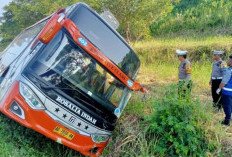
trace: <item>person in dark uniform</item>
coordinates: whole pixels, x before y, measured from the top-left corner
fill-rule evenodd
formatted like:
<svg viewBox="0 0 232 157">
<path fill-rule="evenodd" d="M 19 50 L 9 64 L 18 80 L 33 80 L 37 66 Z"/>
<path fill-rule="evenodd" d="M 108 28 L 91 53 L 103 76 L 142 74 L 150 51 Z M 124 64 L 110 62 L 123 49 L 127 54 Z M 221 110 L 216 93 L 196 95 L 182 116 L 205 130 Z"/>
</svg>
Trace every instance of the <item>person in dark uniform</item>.
<svg viewBox="0 0 232 157">
<path fill-rule="evenodd" d="M 216 91 L 219 87 L 220 84 L 222 80 L 223 72 L 227 69 L 226 66 L 226 62 L 224 62 L 221 58 L 222 54 L 224 54 L 224 51 L 220 51 L 214 50 L 214 60 L 215 60 L 213 64 L 211 76 L 209 84 L 211 85 L 211 90 L 213 101 L 213 106 L 218 108 L 218 110 L 220 110 L 222 106 L 221 93 L 217 94 Z"/>
<path fill-rule="evenodd" d="M 223 78 L 219 86 L 219 87 L 216 91 L 217 94 L 219 95 L 222 89 L 222 103 L 225 115 L 225 119 L 220 123 L 223 125 L 230 125 L 231 116 L 232 108 L 232 54 L 229 58 L 227 63 L 228 67 L 224 73 L 223 74 Z"/>
<path fill-rule="evenodd" d="M 179 96 L 183 98 L 184 96 L 185 98 L 187 93 L 188 95 L 191 91 L 192 86 L 191 75 L 192 71 L 191 69 L 191 65 L 190 61 L 187 60 L 187 51 L 177 50 L 176 51 L 176 52 L 178 56 L 179 62 L 180 60 L 179 71 L 179 86 L 178 90 Z"/>
</svg>

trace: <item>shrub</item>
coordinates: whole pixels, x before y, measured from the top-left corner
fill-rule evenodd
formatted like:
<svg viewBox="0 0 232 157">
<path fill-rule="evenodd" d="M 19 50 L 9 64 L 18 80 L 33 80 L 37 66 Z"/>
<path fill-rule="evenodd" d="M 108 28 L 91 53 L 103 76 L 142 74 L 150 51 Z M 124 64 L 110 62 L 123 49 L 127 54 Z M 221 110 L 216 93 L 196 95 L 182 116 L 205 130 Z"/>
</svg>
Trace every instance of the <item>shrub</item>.
<svg viewBox="0 0 232 157">
<path fill-rule="evenodd" d="M 206 110 L 203 106 L 201 102 L 193 99 L 189 101 L 188 98 L 179 99 L 176 85 L 171 85 L 166 91 L 164 97 L 159 100 L 153 100 L 154 107 L 154 111 L 152 115 L 146 119 L 145 125 L 149 128 L 146 131 L 146 137 L 148 141 L 153 141 L 155 138 L 157 142 L 155 146 L 148 151 L 155 152 L 157 156 L 206 156 L 207 152 L 211 152 L 219 145 L 214 136 L 210 133 L 209 129 L 206 129 L 208 125 L 211 125 L 212 120 L 211 118 L 212 116 L 210 112 L 205 112 Z"/>
</svg>

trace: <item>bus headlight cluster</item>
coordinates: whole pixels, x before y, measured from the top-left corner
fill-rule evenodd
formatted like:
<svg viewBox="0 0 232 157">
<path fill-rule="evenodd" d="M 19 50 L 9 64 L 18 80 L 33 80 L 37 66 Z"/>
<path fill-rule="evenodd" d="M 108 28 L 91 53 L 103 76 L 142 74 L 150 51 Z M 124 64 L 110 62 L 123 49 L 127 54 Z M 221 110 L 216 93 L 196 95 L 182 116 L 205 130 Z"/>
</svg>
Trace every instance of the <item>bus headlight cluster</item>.
<svg viewBox="0 0 232 157">
<path fill-rule="evenodd" d="M 91 139 L 92 137 L 93 142 L 97 143 L 101 143 L 105 142 L 109 139 L 109 135 L 91 135 Z"/>
<path fill-rule="evenodd" d="M 29 106 L 34 109 L 40 110 L 45 109 L 41 102 L 40 101 L 34 93 L 28 86 L 21 82 L 19 84 L 19 89 L 20 93 L 23 97 Z"/>
</svg>

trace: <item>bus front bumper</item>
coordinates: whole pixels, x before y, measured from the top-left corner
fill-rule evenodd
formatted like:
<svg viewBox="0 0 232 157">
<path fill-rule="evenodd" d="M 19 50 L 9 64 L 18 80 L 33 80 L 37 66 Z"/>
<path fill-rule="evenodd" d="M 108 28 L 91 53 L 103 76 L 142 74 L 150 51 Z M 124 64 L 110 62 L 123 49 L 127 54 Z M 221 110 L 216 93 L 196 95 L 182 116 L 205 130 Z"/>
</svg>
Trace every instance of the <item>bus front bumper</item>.
<svg viewBox="0 0 232 157">
<path fill-rule="evenodd" d="M 0 109 L 2 113 L 26 127 L 34 130 L 42 134 L 55 141 L 80 152 L 81 153 L 88 156 L 99 156 L 107 144 L 108 140 L 106 142 L 98 144 L 93 142 L 90 136 L 85 136 L 77 133 L 67 128 L 55 121 L 50 117 L 48 115 L 44 110 L 35 110 L 30 107 L 27 104 L 24 99 L 19 92 L 19 82 L 15 82 L 7 93 L 4 97 L 4 98 L 0 104 Z M 54 131 L 57 127 L 68 132 L 70 134 L 74 135 L 73 139 L 69 139 Z M 14 110 L 19 109 L 19 107 L 22 111 L 21 112 L 21 117 L 17 115 L 13 112 L 11 111 Z M 18 107 L 14 106 L 18 105 Z"/>
</svg>

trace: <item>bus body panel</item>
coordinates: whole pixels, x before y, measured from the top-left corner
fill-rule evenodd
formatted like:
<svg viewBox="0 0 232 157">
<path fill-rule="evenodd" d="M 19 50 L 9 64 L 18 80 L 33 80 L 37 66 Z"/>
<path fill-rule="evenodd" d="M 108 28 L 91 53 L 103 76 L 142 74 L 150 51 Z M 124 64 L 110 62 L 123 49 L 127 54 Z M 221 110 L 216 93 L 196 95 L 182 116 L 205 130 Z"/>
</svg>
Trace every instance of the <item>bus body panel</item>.
<svg viewBox="0 0 232 157">
<path fill-rule="evenodd" d="M 69 147 L 82 153 L 83 154 L 93 156 L 98 156 L 104 148 L 106 145 L 108 141 L 104 143 L 98 144 L 92 142 L 91 138 L 87 136 L 81 135 L 71 130 L 56 122 L 50 117 L 48 115 L 46 112 L 38 110 L 36 111 L 30 108 L 22 97 L 18 91 L 19 91 L 19 83 L 15 82 L 10 89 L 3 100 L 0 104 L 0 109 L 2 113 L 3 113 L 12 119 L 13 119 L 26 127 L 30 128 L 56 141 Z M 24 111 L 25 113 L 25 120 L 24 120 L 20 118 L 9 110 L 9 109 L 13 102 L 17 102 Z M 65 129 L 75 135 L 73 139 L 69 140 L 60 135 L 53 132 L 53 130 L 58 126 Z M 90 150 L 94 148 L 93 147 L 99 148 L 96 154 L 91 153 Z"/>
</svg>

